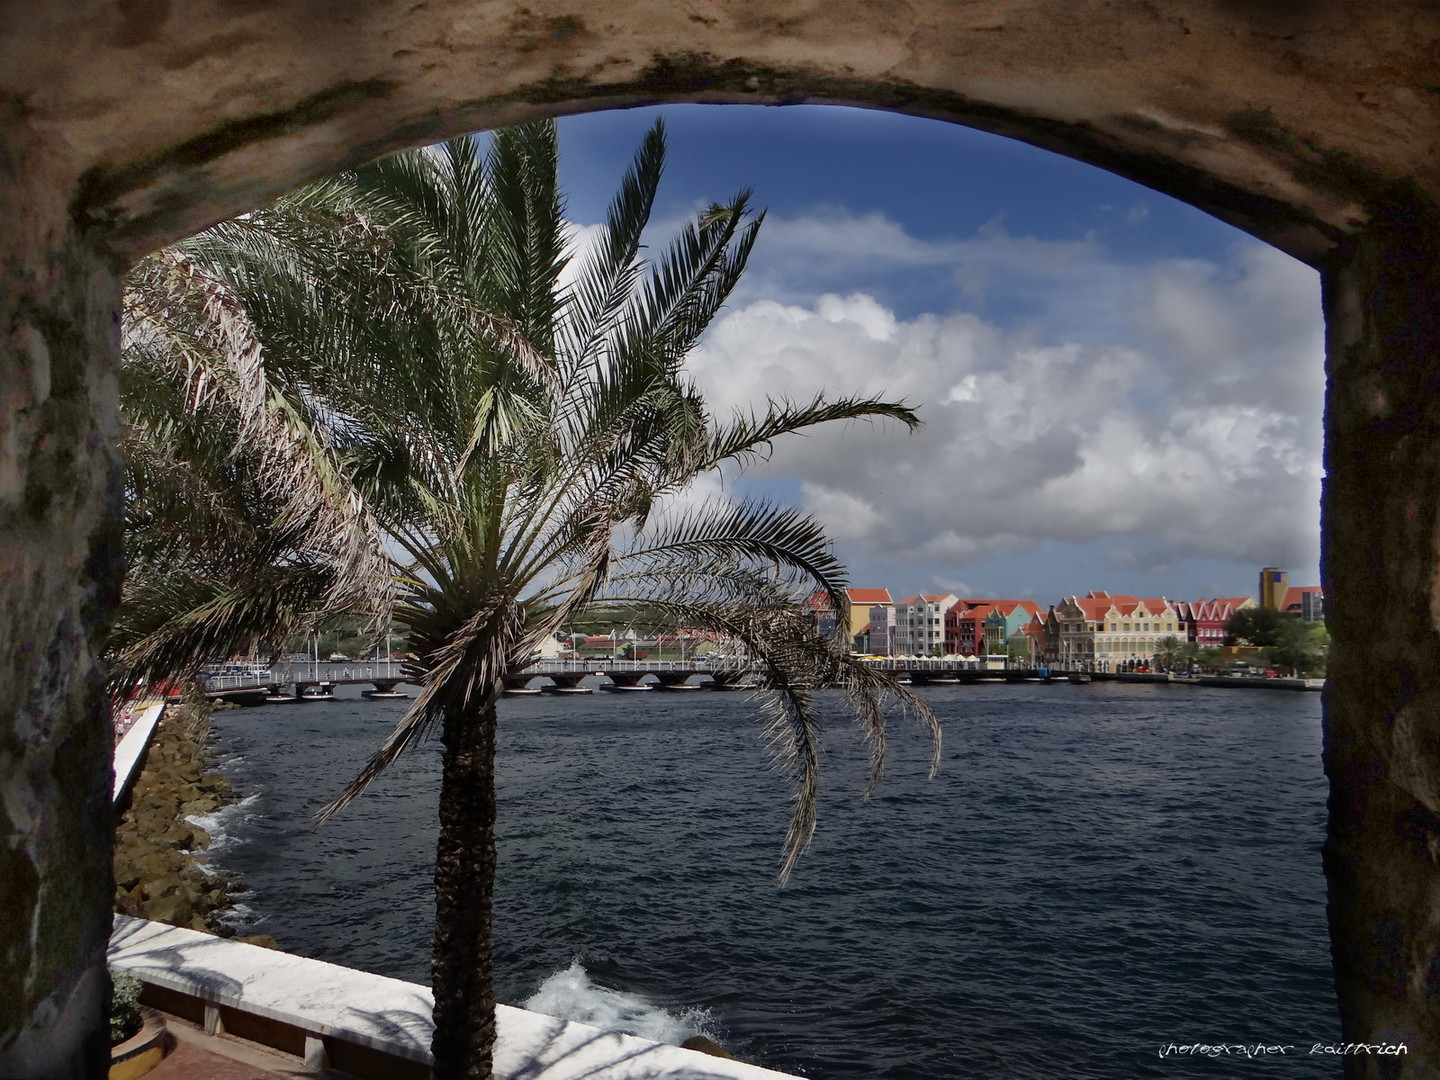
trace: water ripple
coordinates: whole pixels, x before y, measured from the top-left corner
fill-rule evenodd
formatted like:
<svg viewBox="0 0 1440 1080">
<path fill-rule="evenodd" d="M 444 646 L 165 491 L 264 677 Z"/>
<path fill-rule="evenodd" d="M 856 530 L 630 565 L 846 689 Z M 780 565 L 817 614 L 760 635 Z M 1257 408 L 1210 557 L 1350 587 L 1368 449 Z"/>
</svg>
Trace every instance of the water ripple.
<svg viewBox="0 0 1440 1080">
<path fill-rule="evenodd" d="M 500 999 L 522 1003 L 547 986 L 589 1008 L 609 993 L 607 1008 L 673 1031 L 701 1030 L 747 1060 L 812 1077 L 935 1080 L 966 1076 L 1113 1078 L 1241 1075 L 1244 1062 L 1157 1058 L 1161 1043 L 1194 1041 L 1311 1042 L 1338 1039 L 1319 856 L 1324 822 L 1318 695 L 1093 684 L 1087 687 L 990 686 L 926 688 L 946 730 L 942 772 L 927 783 L 928 745 L 910 728 L 892 735 L 890 765 L 874 797 L 863 802 L 864 756 L 853 731 L 839 723 L 827 740 L 819 833 L 786 890 L 775 884 L 789 794 L 767 761 L 744 695 L 624 696 L 504 701 L 498 764 L 500 813 L 495 958 Z M 438 748 L 421 748 L 324 830 L 312 830 L 309 816 L 361 766 L 403 704 L 355 701 L 220 713 L 222 766 L 240 791 L 256 794 L 218 860 L 250 882 L 249 915 L 291 950 L 411 980 L 428 979 Z M 1329 1075 L 1320 1062 L 1287 1061 L 1285 1079 Z"/>
</svg>

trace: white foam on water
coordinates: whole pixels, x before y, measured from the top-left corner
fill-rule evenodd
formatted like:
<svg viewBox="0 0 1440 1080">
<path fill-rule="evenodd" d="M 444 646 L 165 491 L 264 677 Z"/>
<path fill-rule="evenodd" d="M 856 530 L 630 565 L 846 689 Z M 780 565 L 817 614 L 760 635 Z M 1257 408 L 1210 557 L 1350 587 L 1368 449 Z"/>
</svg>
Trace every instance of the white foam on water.
<svg viewBox="0 0 1440 1080">
<path fill-rule="evenodd" d="M 218 919 L 221 924 L 234 930 L 249 933 L 267 921 L 268 915 L 257 916 L 255 910 L 250 906 L 242 902 L 232 902 L 231 906 L 219 914 Z M 253 890 L 236 895 L 248 897 L 254 897 Z"/>
<path fill-rule="evenodd" d="M 690 1007 L 675 1015 L 640 996 L 594 984 L 583 966 L 577 961 L 543 981 L 536 993 L 523 1003 L 523 1008 L 546 1015 L 587 1024 L 604 1030 L 636 1035 L 653 1041 L 677 1045 L 698 1034 L 714 1038 L 707 1029 L 714 1024 L 708 1010 Z"/>
<path fill-rule="evenodd" d="M 235 844 L 249 842 L 236 836 L 234 831 L 235 827 L 253 816 L 251 808 L 259 797 L 258 791 L 235 803 L 224 806 L 211 813 L 186 816 L 186 821 L 204 830 L 212 839 L 205 853 L 216 854 Z"/>
</svg>

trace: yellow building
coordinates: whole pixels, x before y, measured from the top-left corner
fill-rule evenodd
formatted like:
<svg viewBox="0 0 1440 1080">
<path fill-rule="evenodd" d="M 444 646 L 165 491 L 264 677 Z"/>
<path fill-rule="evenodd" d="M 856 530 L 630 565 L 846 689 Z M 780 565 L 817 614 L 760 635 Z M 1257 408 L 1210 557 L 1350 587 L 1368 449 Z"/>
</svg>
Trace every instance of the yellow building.
<svg viewBox="0 0 1440 1080">
<path fill-rule="evenodd" d="M 1265 567 L 1259 573 L 1259 603 L 1262 608 L 1281 609 L 1288 590 L 1288 573 L 1274 567 Z"/>
</svg>

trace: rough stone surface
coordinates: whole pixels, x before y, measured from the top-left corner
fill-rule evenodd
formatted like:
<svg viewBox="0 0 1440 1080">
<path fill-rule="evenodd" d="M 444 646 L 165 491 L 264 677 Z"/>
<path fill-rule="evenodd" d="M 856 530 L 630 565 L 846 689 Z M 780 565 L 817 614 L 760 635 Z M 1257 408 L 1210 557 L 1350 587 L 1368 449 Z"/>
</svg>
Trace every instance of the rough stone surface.
<svg viewBox="0 0 1440 1080">
<path fill-rule="evenodd" d="M 1440 219 L 1406 209 L 1385 232 L 1369 235 L 1325 277 L 1328 377 L 1323 554 L 1327 615 L 1333 638 L 1326 702 L 1325 765 L 1331 783 L 1330 824 L 1325 856 L 1333 953 L 1346 1036 L 1355 1042 L 1407 1043 L 1406 1076 L 1440 1076 L 1440 550 L 1440 296 Z M 1357 1061 L 1350 1075 L 1380 1078 L 1390 1075 L 1379 1060 Z"/>
<path fill-rule="evenodd" d="M 118 583 L 119 483 L 112 451 L 116 435 L 113 371 L 117 282 L 107 262 L 77 239 L 68 216 L 69 170 L 8 106 L 0 107 L 0 320 L 0 688 L 0 907 L 8 913 L 0 927 L 0 1076 L 96 1075 L 109 1054 L 104 1012 L 108 900 L 110 745 L 108 714 L 100 703 L 97 655 Z"/>
<path fill-rule="evenodd" d="M 120 913 L 212 933 L 234 933 L 219 922 L 219 916 L 228 909 L 233 880 L 223 872 L 209 868 L 207 857 L 199 853 L 210 845 L 210 836 L 187 817 L 209 813 L 234 801 L 226 778 L 214 772 L 201 777 L 208 761 L 208 723 L 194 714 L 191 706 L 168 707 L 151 741 L 144 764 L 132 790 L 130 803 L 116 829 L 114 859 L 114 910 Z"/>
<path fill-rule="evenodd" d="M 33 0 L 0 5 L 0 565 L 0 890 L 8 917 L 0 935 L 0 1075 L 72 1077 L 94 1072 L 108 894 L 107 737 L 94 666 L 113 599 L 118 515 L 113 377 L 117 274 L 132 258 L 315 176 L 387 151 L 514 119 L 661 101 L 856 103 L 971 124 L 1095 163 L 1206 209 L 1322 268 L 1330 347 L 1324 582 L 1335 614 L 1325 760 L 1333 788 L 1326 867 L 1346 1035 L 1401 1035 L 1412 1049 L 1396 1076 L 1440 1072 L 1440 931 L 1436 927 L 1440 625 L 1436 557 L 1440 471 L 1434 251 L 1440 174 L 1440 9 L 1430 1 L 1026 0 L 925 5 L 878 0 L 592 0 L 582 4 L 503 0 L 388 0 L 234 4 L 233 0 Z M 1379 1059 L 1351 1057 L 1350 1076 L 1379 1075 Z"/>
</svg>

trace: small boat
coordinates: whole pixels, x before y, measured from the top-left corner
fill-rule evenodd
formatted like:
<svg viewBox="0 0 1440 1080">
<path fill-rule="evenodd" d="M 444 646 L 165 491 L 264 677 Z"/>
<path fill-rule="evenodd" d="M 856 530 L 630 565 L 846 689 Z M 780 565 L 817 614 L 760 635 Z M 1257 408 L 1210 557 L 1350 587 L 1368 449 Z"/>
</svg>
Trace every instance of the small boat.
<svg viewBox="0 0 1440 1080">
<path fill-rule="evenodd" d="M 654 689 L 654 684 L 640 684 L 624 685 L 612 683 L 601 688 L 612 692 L 637 691 L 650 691 Z"/>
<path fill-rule="evenodd" d="M 299 700 L 307 701 L 325 701 L 334 700 L 334 684 L 327 682 L 321 682 L 316 684 L 306 685 L 299 696 Z"/>
<path fill-rule="evenodd" d="M 1068 680 L 1073 684 L 1083 684 L 1092 682 L 1091 676 L 1086 673 L 1075 673 L 1068 676 Z"/>
<path fill-rule="evenodd" d="M 533 696 L 540 695 L 543 691 L 539 688 L 534 688 L 526 686 L 511 688 L 507 687 L 502 690 L 502 696 L 512 697 L 517 696 Z"/>
<path fill-rule="evenodd" d="M 594 694 L 594 687 L 569 686 L 553 686 L 546 688 L 550 693 L 561 694 Z"/>
<path fill-rule="evenodd" d="M 404 692 L 393 690 L 370 689 L 361 691 L 361 696 L 368 699 L 377 700 L 384 700 L 407 699 L 411 696 Z"/>
<path fill-rule="evenodd" d="M 663 682 L 655 685 L 655 689 L 663 691 L 695 691 L 701 689 L 701 685 L 697 683 L 689 683 L 667 684 Z"/>
</svg>

